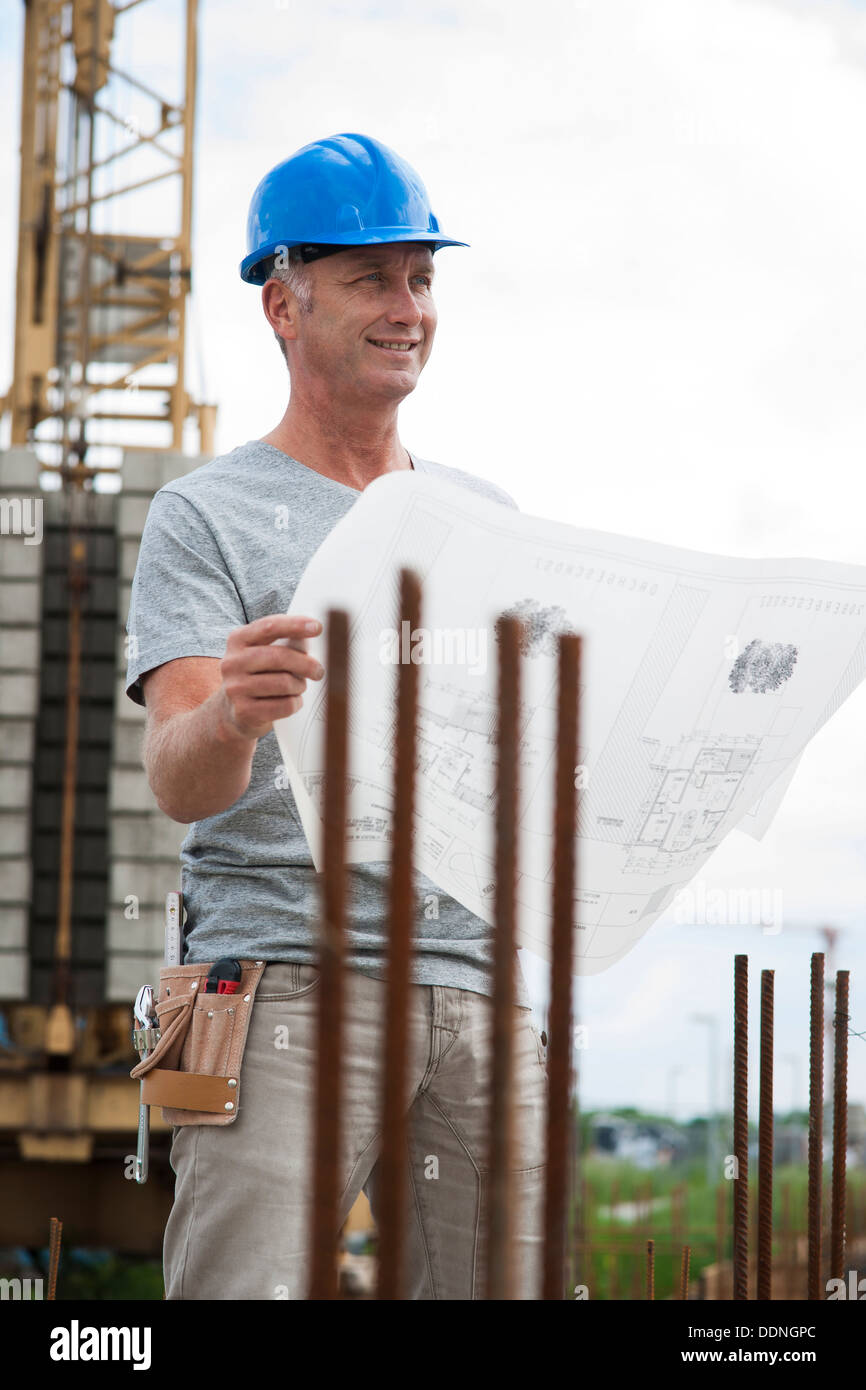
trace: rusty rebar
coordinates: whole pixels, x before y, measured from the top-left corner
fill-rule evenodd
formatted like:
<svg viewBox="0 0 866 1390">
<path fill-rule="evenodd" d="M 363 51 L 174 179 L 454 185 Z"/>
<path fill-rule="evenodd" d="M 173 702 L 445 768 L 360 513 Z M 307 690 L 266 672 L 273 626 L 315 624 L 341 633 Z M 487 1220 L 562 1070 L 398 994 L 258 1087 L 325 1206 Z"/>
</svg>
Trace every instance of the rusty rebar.
<svg viewBox="0 0 866 1390">
<path fill-rule="evenodd" d="M 638 1256 L 631 1261 L 631 1297 L 633 1301 L 640 1300 L 642 1287 L 643 1286 L 641 1260 Z"/>
<path fill-rule="evenodd" d="M 773 1114 L 774 1018 L 774 970 L 761 970 L 760 1067 L 759 1102 L 758 1203 L 757 1299 L 768 1300 L 772 1299 L 773 1174 L 774 1119 Z"/>
<path fill-rule="evenodd" d="M 641 1220 L 644 1232 L 648 1238 L 648 1233 L 653 1223 L 653 1190 L 652 1179 L 648 1178 L 646 1182 L 640 1190 L 639 1200 L 642 1208 Z"/>
<path fill-rule="evenodd" d="M 50 1220 L 48 1285 L 47 1299 L 56 1301 L 56 1289 L 59 1267 L 63 1222 L 53 1216 Z"/>
<path fill-rule="evenodd" d="M 654 1239 L 648 1239 L 646 1250 L 646 1298 L 651 1301 L 655 1298 L 654 1244 Z"/>
<path fill-rule="evenodd" d="M 784 1273 L 784 1284 L 786 1295 L 790 1295 L 793 1259 L 792 1261 L 791 1240 L 792 1231 L 791 1222 L 791 1184 L 787 1181 L 781 1190 L 782 1205 L 781 1224 L 781 1244 L 782 1266 Z"/>
<path fill-rule="evenodd" d="M 565 1223 L 568 1176 L 573 1009 L 572 994 L 576 876 L 575 855 L 577 802 L 575 782 L 578 756 L 578 701 L 581 671 L 582 639 L 571 632 L 559 636 L 557 743 L 554 831 L 554 881 L 553 885 L 548 1054 L 548 1095 L 546 1164 L 544 1269 L 542 1299 L 560 1301 L 563 1297 L 565 1273 Z"/>
<path fill-rule="evenodd" d="M 721 1265 L 725 1259 L 727 1224 L 727 1209 L 728 1189 L 726 1184 L 723 1180 L 717 1187 L 716 1196 L 716 1263 Z"/>
<path fill-rule="evenodd" d="M 839 970 L 836 974 L 834 1017 L 835 1034 L 834 1057 L 833 1143 L 832 1174 L 830 1279 L 845 1279 L 846 1158 L 847 1142 L 847 1071 L 849 1008 L 849 971 Z"/>
<path fill-rule="evenodd" d="M 415 802 L 415 750 L 419 675 L 419 666 L 409 660 L 398 667 L 397 718 L 390 887 L 383 1101 L 382 1111 L 381 1194 L 377 1296 L 381 1300 L 401 1297 L 407 1192 L 408 1121 L 406 1107 L 408 1024 L 407 1016 L 413 933 L 413 841 Z M 400 594 L 397 630 L 403 632 L 402 623 L 408 621 L 410 633 L 421 626 L 421 585 L 416 573 L 406 568 L 400 570 Z"/>
<path fill-rule="evenodd" d="M 316 1085 L 314 1127 L 310 1300 L 331 1300 L 340 1296 L 336 1249 L 339 1223 L 342 1072 L 346 861 L 345 848 L 348 706 L 348 618 L 345 612 L 334 610 L 327 613 L 327 652 L 326 741 L 321 922 L 318 956 L 320 975 L 318 994 Z"/>
<path fill-rule="evenodd" d="M 583 1164 L 577 1166 L 576 1179 L 576 1187 L 578 1195 L 578 1202 L 576 1232 L 576 1251 L 574 1264 L 575 1272 L 575 1283 L 586 1285 L 591 1267 L 590 1244 L 589 1246 L 591 1205 L 592 1200 L 590 1183 L 586 1177 Z"/>
<path fill-rule="evenodd" d="M 574 1172 L 573 1176 L 574 1198 L 574 1228 L 572 1234 L 573 1253 L 572 1266 L 575 1285 L 586 1284 L 587 1272 L 590 1268 L 587 1212 L 585 1206 L 587 1186 L 584 1176 L 584 1165 L 582 1159 L 582 1124 L 578 1106 L 575 1106 L 574 1127 L 575 1134 L 574 1147 Z"/>
<path fill-rule="evenodd" d="M 816 952 L 811 955 L 810 1004 L 810 1069 L 808 1155 L 808 1223 L 807 1298 L 811 1301 L 821 1301 L 823 1144 L 824 1049 L 824 953 Z"/>
<path fill-rule="evenodd" d="M 581 1231 L 578 1198 L 583 1168 L 582 1133 L 582 1121 L 580 1107 L 580 1070 L 579 1059 L 583 1044 L 577 1044 L 577 997 L 572 993 L 572 1031 L 575 1041 L 572 1102 L 570 1115 L 571 1127 L 571 1153 L 568 1202 L 568 1208 L 571 1218 L 567 1236 L 572 1253 L 571 1272 L 567 1286 L 574 1288 L 583 1282 L 582 1246 L 579 1239 Z"/>
<path fill-rule="evenodd" d="M 616 1251 L 612 1252 L 613 1263 L 610 1267 L 610 1276 L 607 1282 L 607 1296 L 612 1300 L 620 1297 L 620 1279 L 619 1256 Z M 610 1185 L 609 1207 L 610 1215 L 610 1227 L 613 1231 L 616 1220 L 616 1210 L 619 1206 L 620 1196 L 620 1185 L 615 1176 Z"/>
<path fill-rule="evenodd" d="M 619 1300 L 620 1292 L 620 1283 L 619 1248 L 614 1248 L 611 1252 L 611 1263 L 608 1287 L 610 1300 L 615 1301 Z"/>
<path fill-rule="evenodd" d="M 748 957 L 743 954 L 735 955 L 733 1118 L 733 1141 L 735 1164 L 735 1174 L 733 1182 L 733 1297 L 735 1301 L 748 1300 L 748 1229 L 749 1223 L 748 1200 Z"/>
<path fill-rule="evenodd" d="M 489 1151 L 489 1224 L 485 1289 L 487 1300 L 507 1300 L 513 1296 L 513 1206 L 512 1193 L 514 1037 L 514 1001 L 516 934 L 516 886 L 519 788 L 518 780 L 520 704 L 520 643 L 522 626 L 517 618 L 502 616 L 497 620 L 498 670 L 498 712 L 496 785 L 494 942 Z"/>
<path fill-rule="evenodd" d="M 671 1190 L 671 1234 L 674 1245 L 682 1245 L 685 1228 L 684 1215 L 683 1211 L 685 1188 L 684 1184 L 678 1184 Z"/>
<path fill-rule="evenodd" d="M 689 1279 L 690 1257 L 690 1249 L 689 1245 L 684 1245 L 682 1251 L 681 1264 L 680 1295 L 682 1300 L 688 1300 Z"/>
</svg>

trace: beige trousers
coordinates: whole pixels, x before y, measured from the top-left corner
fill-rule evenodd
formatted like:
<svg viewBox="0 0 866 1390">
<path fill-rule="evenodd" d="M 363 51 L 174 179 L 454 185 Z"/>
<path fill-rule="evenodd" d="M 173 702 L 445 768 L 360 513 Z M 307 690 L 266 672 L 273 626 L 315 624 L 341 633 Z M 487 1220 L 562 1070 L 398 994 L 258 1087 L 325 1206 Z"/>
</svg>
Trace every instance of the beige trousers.
<svg viewBox="0 0 866 1390">
<path fill-rule="evenodd" d="M 167 1300 L 257 1300 L 306 1298 L 310 1269 L 312 1122 L 319 975 L 315 966 L 273 962 L 266 967 L 253 1008 L 241 1074 L 238 1118 L 229 1126 L 175 1127 L 170 1160 L 178 1181 L 163 1245 Z M 410 986 L 407 1108 L 409 1115 L 406 1298 L 468 1300 L 483 1297 L 488 1187 L 487 1155 L 492 1001 L 487 996 L 454 987 Z M 376 1216 L 385 999 L 385 983 L 352 970 L 347 974 L 344 1043 L 340 1225 L 363 1188 Z M 515 1128 L 513 1190 L 515 1298 L 540 1298 L 544 1164 L 543 1137 L 547 1084 L 545 1051 L 528 1009 L 515 1009 Z"/>
</svg>

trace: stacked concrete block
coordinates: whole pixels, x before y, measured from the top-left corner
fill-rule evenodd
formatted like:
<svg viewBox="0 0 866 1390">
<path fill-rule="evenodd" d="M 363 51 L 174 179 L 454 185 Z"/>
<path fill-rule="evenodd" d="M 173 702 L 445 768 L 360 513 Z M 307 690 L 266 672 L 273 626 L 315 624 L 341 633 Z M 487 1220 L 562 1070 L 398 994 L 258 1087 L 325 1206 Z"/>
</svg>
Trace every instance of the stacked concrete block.
<svg viewBox="0 0 866 1390">
<path fill-rule="evenodd" d="M 172 821 L 158 809 L 140 759 L 146 712 L 124 693 L 127 662 L 126 623 L 140 540 L 152 496 L 166 483 L 200 466 L 206 459 L 163 452 L 129 449 L 125 450 L 117 525 L 119 553 L 117 670 L 113 748 L 109 792 L 109 901 L 106 934 L 108 957 L 106 993 L 107 1001 L 130 1002 L 142 983 L 156 983 L 164 954 L 164 908 L 166 892 L 181 888 L 179 850 L 187 827 Z"/>
<path fill-rule="evenodd" d="M 45 494 L 41 611 L 40 693 L 33 772 L 33 814 L 30 843 L 34 880 L 29 936 L 30 978 L 29 999 L 44 1006 L 54 999 L 57 982 L 55 963 L 60 895 L 59 870 L 61 865 L 69 660 L 71 592 L 69 582 L 70 529 L 85 540 L 79 629 L 81 658 L 72 875 L 71 997 L 78 1008 L 100 1005 L 104 997 L 105 961 L 105 922 L 108 884 L 107 851 L 107 790 L 112 733 L 115 635 L 117 615 L 116 497 L 108 493 L 67 490 Z"/>
<path fill-rule="evenodd" d="M 39 693 L 42 497 L 38 482 L 39 464 L 34 452 L 24 448 L 15 448 L 0 454 L 0 1000 L 22 1000 L 28 996 L 28 929 L 33 886 L 30 835 L 32 772 Z"/>
</svg>

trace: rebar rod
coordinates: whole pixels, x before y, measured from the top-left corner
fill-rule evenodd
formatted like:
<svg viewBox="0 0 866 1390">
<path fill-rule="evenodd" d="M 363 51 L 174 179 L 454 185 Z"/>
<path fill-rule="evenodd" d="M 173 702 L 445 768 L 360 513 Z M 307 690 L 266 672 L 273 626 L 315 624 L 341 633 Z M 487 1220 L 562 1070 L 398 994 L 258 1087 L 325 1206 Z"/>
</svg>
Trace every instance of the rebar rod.
<svg viewBox="0 0 866 1390">
<path fill-rule="evenodd" d="M 690 1256 L 690 1246 L 684 1245 L 682 1250 L 681 1265 L 681 1269 L 680 1292 L 682 1300 L 688 1300 Z"/>
<path fill-rule="evenodd" d="M 501 616 L 497 622 L 499 660 L 496 788 L 494 944 L 489 1141 L 489 1224 L 485 1289 L 487 1300 L 507 1300 L 513 1296 L 513 1209 L 512 1192 L 514 1036 L 515 891 L 516 885 L 519 788 L 518 781 L 520 701 L 520 652 L 521 624 L 517 618 Z"/>
<path fill-rule="evenodd" d="M 310 1300 L 329 1300 L 339 1297 L 336 1245 L 338 1232 L 339 1175 L 342 1068 L 345 913 L 345 842 L 348 710 L 348 620 L 346 612 L 334 610 L 327 613 L 327 649 L 326 744 L 321 928 L 319 940 L 319 967 L 316 1083 L 314 1133 Z"/>
<path fill-rule="evenodd" d="M 568 1183 L 569 1131 L 573 1014 L 572 989 L 576 876 L 575 859 L 577 799 L 575 782 L 578 752 L 578 700 L 581 673 L 582 639 L 574 633 L 566 633 L 559 636 L 557 747 L 554 834 L 554 882 L 553 886 L 548 1053 L 548 1097 L 546 1162 L 544 1267 L 542 1296 L 546 1301 L 563 1299 L 565 1272 L 565 1211 Z"/>
<path fill-rule="evenodd" d="M 791 1191 L 790 1182 L 786 1182 L 781 1190 L 782 1204 L 781 1227 L 781 1256 L 786 1294 L 790 1290 L 793 1264 L 791 1246 Z"/>
<path fill-rule="evenodd" d="M 774 1121 L 773 1116 L 774 1014 L 774 970 L 762 970 L 761 975 L 760 1075 L 759 1104 L 757 1299 L 768 1300 L 772 1299 L 773 1171 Z"/>
<path fill-rule="evenodd" d="M 811 955 L 810 1006 L 810 1069 L 808 1155 L 808 1213 L 807 1298 L 811 1301 L 821 1301 L 823 1144 L 824 1049 L 824 953 L 816 952 Z"/>
<path fill-rule="evenodd" d="M 740 954 L 735 956 L 733 1118 L 735 1172 L 733 1183 L 733 1297 L 735 1301 L 748 1300 L 748 1000 L 748 956 Z"/>
<path fill-rule="evenodd" d="M 727 1203 L 728 1193 L 726 1184 L 722 1181 L 717 1188 L 716 1199 L 716 1263 L 721 1264 L 725 1259 L 727 1223 Z"/>
<path fill-rule="evenodd" d="M 833 1144 L 832 1171 L 830 1279 L 845 1279 L 846 1152 L 847 1148 L 847 1071 L 849 1008 L 849 971 L 839 970 L 836 975 L 834 1018 L 835 1032 L 834 1055 Z"/>
<path fill-rule="evenodd" d="M 56 1289 L 59 1267 L 63 1222 L 53 1216 L 50 1220 L 48 1285 L 47 1300 L 56 1301 Z"/>
<path fill-rule="evenodd" d="M 377 1298 L 394 1300 L 401 1296 L 406 1215 L 408 1128 L 406 1093 L 408 1031 L 407 1007 L 410 981 L 413 928 L 413 841 L 415 802 L 415 751 L 419 673 L 419 665 L 409 660 L 398 667 L 397 717 L 391 869 L 382 1119 L 381 1188 Z M 421 626 L 421 591 L 419 578 L 409 569 L 401 569 L 397 631 L 403 631 L 402 622 L 408 622 L 410 633 Z"/>
</svg>

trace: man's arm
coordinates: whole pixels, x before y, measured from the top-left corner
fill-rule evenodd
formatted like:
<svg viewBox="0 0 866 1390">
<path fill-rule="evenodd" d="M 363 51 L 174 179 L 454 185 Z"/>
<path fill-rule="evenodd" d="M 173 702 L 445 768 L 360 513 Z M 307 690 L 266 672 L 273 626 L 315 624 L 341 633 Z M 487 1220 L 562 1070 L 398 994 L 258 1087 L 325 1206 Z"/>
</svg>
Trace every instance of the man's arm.
<svg viewBox="0 0 866 1390">
<path fill-rule="evenodd" d="M 230 632 L 223 659 L 196 656 L 171 660 L 147 672 L 142 678 L 147 714 L 143 757 L 149 783 L 162 812 L 183 824 L 213 816 L 233 805 L 247 790 L 256 742 L 271 730 L 274 721 L 292 714 L 300 708 L 307 677 L 320 680 L 324 668 L 306 652 L 305 637 L 321 630 L 320 622 L 302 617 L 276 613 Z M 290 640 L 294 645 L 274 645 L 275 639 Z"/>
</svg>

